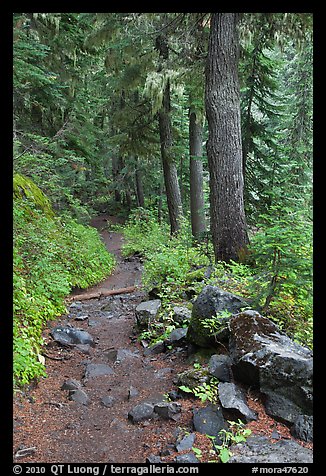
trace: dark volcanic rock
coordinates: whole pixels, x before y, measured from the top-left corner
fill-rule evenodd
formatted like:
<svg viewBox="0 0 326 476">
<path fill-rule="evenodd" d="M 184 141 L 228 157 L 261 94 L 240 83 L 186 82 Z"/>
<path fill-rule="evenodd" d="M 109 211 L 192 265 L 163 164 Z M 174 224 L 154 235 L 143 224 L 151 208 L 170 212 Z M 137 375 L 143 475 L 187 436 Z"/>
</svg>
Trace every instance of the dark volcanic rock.
<svg viewBox="0 0 326 476">
<path fill-rule="evenodd" d="M 140 303 L 136 308 L 135 311 L 136 320 L 139 327 L 147 327 L 149 323 L 155 321 L 157 314 L 161 306 L 161 302 L 158 298 L 154 300 L 152 300 Z"/>
<path fill-rule="evenodd" d="M 312 351 L 296 343 L 283 333 L 279 329 L 273 322 L 254 311 L 246 311 L 235 315 L 230 320 L 230 336 L 229 349 L 233 364 L 232 368 L 236 380 L 259 387 L 261 392 L 266 395 L 266 410 L 269 415 L 292 424 L 300 414 L 311 415 L 313 396 L 312 392 L 313 366 Z"/>
<path fill-rule="evenodd" d="M 155 417 L 154 410 L 154 404 L 144 402 L 137 405 L 130 410 L 128 414 L 128 418 L 133 422 L 131 423 L 137 423 L 144 420 L 150 419 L 154 417 Z"/>
<path fill-rule="evenodd" d="M 176 444 L 176 448 L 178 452 L 179 452 L 190 449 L 193 447 L 195 439 L 195 433 L 190 433 L 190 434 L 185 436 Z"/>
<path fill-rule="evenodd" d="M 188 328 L 175 328 L 170 334 L 165 341 L 167 345 L 171 345 L 179 344 L 185 340 L 187 333 Z"/>
<path fill-rule="evenodd" d="M 85 391 L 81 389 L 76 389 L 78 390 L 71 390 L 69 393 L 69 399 L 81 404 L 86 405 L 89 403 L 89 398 Z"/>
<path fill-rule="evenodd" d="M 102 405 L 104 405 L 106 407 L 111 407 L 114 403 L 115 400 L 114 397 L 110 396 L 105 396 L 103 397 L 102 397 L 101 401 Z"/>
<path fill-rule="evenodd" d="M 76 390 L 81 388 L 82 386 L 81 382 L 75 379 L 71 378 L 66 380 L 65 381 L 61 387 L 62 390 Z"/>
<path fill-rule="evenodd" d="M 223 429 L 227 429 L 227 424 L 224 418 L 221 408 L 215 405 L 210 405 L 203 408 L 193 410 L 193 423 L 195 430 L 201 433 L 216 437 L 215 442 L 217 444 L 222 444 L 222 441 L 218 433 Z"/>
<path fill-rule="evenodd" d="M 176 419 L 177 413 L 178 415 L 181 411 L 181 406 L 179 403 L 173 402 L 160 402 L 154 405 L 154 411 L 160 418 L 167 419 Z"/>
<path fill-rule="evenodd" d="M 218 387 L 218 391 L 219 399 L 223 408 L 230 410 L 235 410 L 239 414 L 238 417 L 239 418 L 247 423 L 250 421 L 258 419 L 256 413 L 249 408 L 247 404 L 245 396 L 242 390 L 233 383 L 219 383 Z"/>
<path fill-rule="evenodd" d="M 178 324 L 182 324 L 186 323 L 190 320 L 191 316 L 191 310 L 186 307 L 180 306 L 174 306 L 173 309 L 173 313 L 172 318 L 174 322 Z"/>
<path fill-rule="evenodd" d="M 178 455 L 176 458 L 176 463 L 199 463 L 199 461 L 194 454 L 195 453 L 185 453 L 187 454 Z"/>
<path fill-rule="evenodd" d="M 95 377 L 104 376 L 110 375 L 114 373 L 111 367 L 110 368 L 107 364 L 95 363 L 89 363 L 86 365 L 85 376 L 86 379 Z"/>
<path fill-rule="evenodd" d="M 261 436 L 253 436 L 248 438 L 246 442 L 231 446 L 229 450 L 233 453 L 228 463 L 309 463 L 313 463 L 313 454 L 311 450 L 303 447 L 294 441 L 292 440 L 281 440 L 273 444 L 267 437 Z"/>
<path fill-rule="evenodd" d="M 93 339 L 91 335 L 87 332 L 83 330 L 71 327 L 58 326 L 51 331 L 51 334 L 54 340 L 64 345 L 68 345 L 87 344 L 94 345 Z"/>
<path fill-rule="evenodd" d="M 211 356 L 208 365 L 209 373 L 217 378 L 220 382 L 230 382 L 232 379 L 232 371 L 231 366 L 232 362 L 229 356 L 221 354 L 216 354 Z"/>
<path fill-rule="evenodd" d="M 313 416 L 301 415 L 295 420 L 295 421 L 291 429 L 291 433 L 294 437 L 302 440 L 308 442 L 312 442 L 313 440 Z"/>
<path fill-rule="evenodd" d="M 164 341 L 160 341 L 149 347 L 144 350 L 144 356 L 155 355 L 161 353 L 165 351 L 165 345 Z"/>
<path fill-rule="evenodd" d="M 205 319 L 213 317 L 221 311 L 225 310 L 234 313 L 239 312 L 244 307 L 248 305 L 242 298 L 228 292 L 224 291 L 218 287 L 209 285 L 203 288 L 202 292 L 198 296 L 193 305 L 192 312 L 187 335 L 189 341 L 201 347 L 207 347 L 214 346 L 216 342 L 215 338 L 209 334 L 208 330 L 203 326 L 202 321 Z M 216 335 L 216 339 L 220 341 L 226 341 L 229 335 L 228 324 L 228 319 L 224 317 L 221 321 L 220 331 Z"/>
</svg>

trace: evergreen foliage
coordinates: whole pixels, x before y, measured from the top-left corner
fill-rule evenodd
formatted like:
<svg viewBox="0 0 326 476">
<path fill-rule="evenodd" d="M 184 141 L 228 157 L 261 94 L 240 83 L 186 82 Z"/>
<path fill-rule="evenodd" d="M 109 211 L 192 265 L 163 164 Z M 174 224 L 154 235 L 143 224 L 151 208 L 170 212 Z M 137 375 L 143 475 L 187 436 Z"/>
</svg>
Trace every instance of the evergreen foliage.
<svg viewBox="0 0 326 476">
<path fill-rule="evenodd" d="M 64 312 L 63 299 L 74 286 L 86 287 L 104 278 L 112 270 L 113 260 L 106 252 L 95 231 L 86 225 L 95 213 L 119 214 L 130 218 L 123 230 L 126 238 L 123 254 L 139 253 L 145 257 L 144 283 L 148 288 L 156 286 L 166 308 L 171 300 L 180 301 L 185 294 L 195 296 L 208 282 L 246 297 L 302 344 L 312 345 L 312 41 L 312 15 L 302 13 L 243 13 L 239 15 L 240 53 L 239 72 L 245 209 L 250 241 L 246 262 L 215 262 L 211 235 L 205 232 L 194 241 L 189 220 L 191 184 L 189 138 L 189 116 L 192 111 L 203 126 L 201 138 L 203 153 L 195 159 L 202 162 L 203 215 L 209 224 L 209 195 L 211 187 L 205 146 L 208 136 L 208 125 L 204 107 L 206 63 L 212 15 L 207 13 L 13 13 L 13 40 L 14 230 L 15 379 L 24 384 L 45 372 L 41 356 L 42 330 L 46 321 Z M 169 231 L 169 189 L 165 186 L 161 154 L 164 143 L 158 121 L 169 89 L 169 107 L 164 111 L 171 127 L 167 157 L 174 165 L 181 192 L 183 214 L 178 233 L 171 238 Z M 211 276 L 206 278 L 205 271 L 209 265 L 213 266 Z"/>
</svg>

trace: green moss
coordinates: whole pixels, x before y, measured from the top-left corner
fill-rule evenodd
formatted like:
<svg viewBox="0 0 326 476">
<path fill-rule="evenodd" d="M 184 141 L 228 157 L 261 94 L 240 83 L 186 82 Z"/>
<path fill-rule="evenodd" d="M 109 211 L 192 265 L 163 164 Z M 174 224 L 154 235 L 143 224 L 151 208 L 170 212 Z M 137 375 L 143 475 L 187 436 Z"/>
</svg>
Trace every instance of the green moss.
<svg viewBox="0 0 326 476">
<path fill-rule="evenodd" d="M 53 211 L 49 200 L 46 196 L 41 190 L 32 180 L 27 177 L 20 174 L 14 174 L 13 181 L 13 189 L 14 199 L 19 200 L 27 200 L 30 205 L 34 204 L 34 206 L 42 210 L 46 216 L 50 218 L 55 216 L 55 213 Z"/>
<path fill-rule="evenodd" d="M 41 355 L 43 342 L 42 333 L 47 321 L 55 318 L 66 311 L 64 300 L 73 287 L 85 288 L 97 283 L 110 274 L 114 267 L 115 261 L 112 255 L 108 253 L 96 230 L 88 226 L 84 226 L 71 219 L 62 219 L 55 215 L 47 198 L 31 180 L 16 174 L 14 182 L 14 211 L 13 289 L 14 335 L 14 376 L 15 384 L 25 384 L 34 379 L 45 375 L 45 369 Z"/>
</svg>

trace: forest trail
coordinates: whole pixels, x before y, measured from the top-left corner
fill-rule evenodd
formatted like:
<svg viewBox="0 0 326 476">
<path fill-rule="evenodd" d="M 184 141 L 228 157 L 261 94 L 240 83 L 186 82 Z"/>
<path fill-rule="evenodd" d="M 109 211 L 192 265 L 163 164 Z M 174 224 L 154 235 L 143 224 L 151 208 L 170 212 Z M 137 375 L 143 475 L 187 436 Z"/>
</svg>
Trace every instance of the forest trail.
<svg viewBox="0 0 326 476">
<path fill-rule="evenodd" d="M 145 463 L 146 455 L 159 452 L 160 444 L 165 445 L 175 428 L 176 421 L 149 421 L 135 425 L 128 420 L 128 413 L 136 404 L 145 400 L 160 401 L 165 393 L 173 389 L 173 377 L 185 367 L 186 354 L 181 352 L 161 354 L 157 356 L 144 356 L 144 349 L 133 333 L 135 306 L 146 298 L 142 290 L 137 292 L 72 303 L 69 308 L 69 314 L 61 316 L 56 322 L 50 322 L 44 334 L 45 342 L 47 378 L 40 380 L 39 384 L 24 394 L 16 396 L 14 402 L 14 461 L 23 462 L 102 463 Z M 102 215 L 91 222 L 100 232 L 109 251 L 115 254 L 118 263 L 113 274 L 97 286 L 90 288 L 86 292 L 111 289 L 140 284 L 141 278 L 141 264 L 137 258 L 123 259 L 121 255 L 122 235 L 104 229 L 108 218 L 112 224 L 112 218 Z M 49 333 L 55 326 L 68 324 L 90 332 L 96 346 L 80 348 L 63 346 L 53 340 Z M 69 399 L 69 391 L 60 389 L 67 379 L 74 379 L 80 382 L 82 392 L 86 393 L 88 400 L 86 405 Z M 184 412 L 178 424 L 189 417 L 189 412 Z"/>
</svg>

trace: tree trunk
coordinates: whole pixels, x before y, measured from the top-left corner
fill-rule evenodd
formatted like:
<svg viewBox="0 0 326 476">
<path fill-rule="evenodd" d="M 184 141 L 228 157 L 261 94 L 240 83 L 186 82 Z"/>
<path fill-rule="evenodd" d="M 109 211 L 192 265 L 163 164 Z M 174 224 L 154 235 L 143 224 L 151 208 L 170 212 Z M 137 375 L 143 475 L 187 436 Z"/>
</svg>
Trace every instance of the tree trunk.
<svg viewBox="0 0 326 476">
<path fill-rule="evenodd" d="M 203 164 L 201 159 L 203 154 L 202 145 L 202 122 L 197 117 L 195 111 L 190 110 L 189 117 L 189 138 L 190 160 L 190 200 L 191 216 L 192 234 L 197 239 L 201 239 L 206 231 L 204 205 L 203 182 Z"/>
<path fill-rule="evenodd" d="M 121 168 L 121 158 L 114 156 L 113 155 L 112 160 L 112 173 L 114 185 L 114 191 L 115 201 L 119 203 L 121 202 L 121 195 L 120 191 L 121 187 L 121 184 L 119 184 L 119 176 Z"/>
<path fill-rule="evenodd" d="M 170 85 L 168 80 L 164 89 L 162 106 L 158 114 L 161 149 L 161 153 L 165 186 L 166 192 L 171 230 L 171 234 L 175 234 L 180 229 L 180 219 L 183 213 L 181 195 L 179 185 L 176 165 L 171 152 L 173 142 L 172 141 L 172 131 L 170 115 Z M 168 59 L 168 49 L 166 37 L 159 36 L 156 40 L 156 46 L 160 52 L 160 56 L 164 59 Z"/>
<path fill-rule="evenodd" d="M 232 260 L 239 261 L 245 256 L 248 240 L 243 198 L 242 148 L 241 139 L 240 110 L 240 98 L 238 74 L 238 56 L 239 44 L 237 31 L 238 13 L 213 13 L 212 17 L 206 71 L 206 81 L 205 102 L 209 133 L 207 144 L 207 151 L 210 176 L 210 200 L 211 230 L 215 255 L 215 259 L 228 262 Z"/>
<path fill-rule="evenodd" d="M 142 178 L 142 172 L 139 165 L 139 160 L 137 156 L 136 161 L 136 168 L 135 172 L 136 188 L 137 196 L 138 206 L 144 208 L 144 194 Z"/>
</svg>

